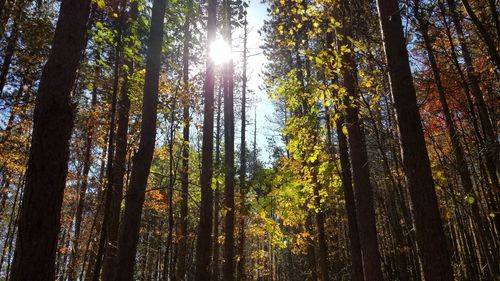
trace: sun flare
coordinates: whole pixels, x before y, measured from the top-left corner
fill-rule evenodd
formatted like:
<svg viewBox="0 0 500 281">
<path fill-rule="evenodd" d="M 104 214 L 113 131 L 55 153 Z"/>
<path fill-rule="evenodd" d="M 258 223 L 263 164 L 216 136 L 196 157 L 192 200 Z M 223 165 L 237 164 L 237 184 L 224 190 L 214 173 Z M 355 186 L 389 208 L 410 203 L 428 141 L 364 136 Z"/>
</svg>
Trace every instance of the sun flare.
<svg viewBox="0 0 500 281">
<path fill-rule="evenodd" d="M 232 52 L 230 47 L 226 41 L 219 39 L 215 41 L 210 45 L 210 50 L 209 55 L 215 64 L 220 65 L 224 64 L 228 62 L 232 59 Z"/>
</svg>

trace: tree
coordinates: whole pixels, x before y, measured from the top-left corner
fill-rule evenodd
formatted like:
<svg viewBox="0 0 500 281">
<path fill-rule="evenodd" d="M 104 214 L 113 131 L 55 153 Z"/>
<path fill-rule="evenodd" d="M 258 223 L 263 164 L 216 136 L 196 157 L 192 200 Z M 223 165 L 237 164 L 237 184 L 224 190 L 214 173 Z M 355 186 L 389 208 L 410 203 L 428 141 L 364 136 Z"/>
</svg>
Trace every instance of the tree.
<svg viewBox="0 0 500 281">
<path fill-rule="evenodd" d="M 183 134 L 182 157 L 181 177 L 182 187 L 180 214 L 179 229 L 180 241 L 176 278 L 179 280 L 184 280 L 186 273 L 186 260 L 188 244 L 187 246 L 188 210 L 189 176 L 190 136 L 190 128 L 191 124 L 190 119 L 190 94 L 189 73 L 189 61 L 191 37 L 191 18 L 192 2 L 189 0 L 184 26 L 183 59 L 183 86 L 184 95 L 183 100 L 184 104 L 183 115 Z"/>
<path fill-rule="evenodd" d="M 61 6 L 58 21 L 49 58 L 44 68 L 39 87 L 33 120 L 34 124 L 25 187 L 20 214 L 11 280 L 55 280 L 54 266 L 60 221 L 60 215 L 68 167 L 69 149 L 69 142 L 73 125 L 74 113 L 74 106 L 71 100 L 71 93 L 76 77 L 77 68 L 86 42 L 87 23 L 90 11 L 90 0 L 77 1 L 73 0 L 63 0 Z"/>
<path fill-rule="evenodd" d="M 407 178 L 414 212 L 414 218 L 416 229 L 416 235 L 422 259 L 424 277 L 429 280 L 453 280 L 453 271 L 441 220 L 427 150 L 424 139 L 420 116 L 417 105 L 415 89 L 412 81 L 412 77 L 403 33 L 403 29 L 397 0 L 383 1 L 377 1 L 380 23 L 386 57 L 388 65 L 391 89 L 396 109 L 398 125 L 400 131 L 404 170 Z"/>
<path fill-rule="evenodd" d="M 234 280 L 234 227 L 235 215 L 234 190 L 235 178 L 234 155 L 234 76 L 234 70 L 233 61 L 229 60 L 224 66 L 223 75 L 224 111 L 224 170 L 225 174 L 224 181 L 224 209 L 225 207 L 224 226 L 225 233 L 224 246 L 223 280 L 228 281 Z M 224 0 L 224 37 L 231 50 L 232 41 L 231 14 L 232 14 L 231 1 Z"/>
<path fill-rule="evenodd" d="M 210 272 L 211 238 L 212 231 L 213 205 L 212 177 L 213 173 L 213 140 L 214 126 L 213 122 L 214 116 L 214 81 L 215 77 L 214 66 L 214 62 L 208 58 L 211 43 L 215 40 L 216 30 L 216 14 L 217 0 L 209 0 L 207 9 L 208 13 L 207 26 L 207 54 L 206 71 L 204 85 L 204 104 L 203 127 L 202 156 L 202 168 L 200 182 L 201 192 L 200 218 L 196 246 L 196 268 L 195 281 L 210 281 Z"/>
<path fill-rule="evenodd" d="M 164 17 L 166 9 L 166 0 L 156 0 L 153 2 L 151 26 L 148 44 L 148 53 L 146 67 L 142 113 L 141 131 L 139 149 L 134 158 L 129 187 L 125 199 L 125 207 L 123 225 L 120 231 L 118 249 L 118 261 L 117 272 L 114 280 L 121 281 L 133 280 L 133 276 L 135 261 L 135 256 L 139 237 L 140 223 L 145 196 L 145 192 L 155 146 L 159 81 L 161 62 L 162 46 L 164 30 Z"/>
</svg>

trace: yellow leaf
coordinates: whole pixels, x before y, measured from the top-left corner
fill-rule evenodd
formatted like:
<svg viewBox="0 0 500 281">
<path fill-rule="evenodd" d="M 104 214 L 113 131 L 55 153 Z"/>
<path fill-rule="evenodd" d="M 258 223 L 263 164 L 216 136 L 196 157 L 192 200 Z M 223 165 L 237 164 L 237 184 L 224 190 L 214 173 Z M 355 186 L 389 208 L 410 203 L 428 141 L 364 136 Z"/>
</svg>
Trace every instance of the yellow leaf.
<svg viewBox="0 0 500 281">
<path fill-rule="evenodd" d="M 104 9 L 105 7 L 105 1 L 103 0 L 96 0 L 96 2 L 97 6 L 101 9 Z"/>
<path fill-rule="evenodd" d="M 346 126 L 343 126 L 342 129 L 342 131 L 344 135 L 348 135 L 348 130 Z"/>
</svg>

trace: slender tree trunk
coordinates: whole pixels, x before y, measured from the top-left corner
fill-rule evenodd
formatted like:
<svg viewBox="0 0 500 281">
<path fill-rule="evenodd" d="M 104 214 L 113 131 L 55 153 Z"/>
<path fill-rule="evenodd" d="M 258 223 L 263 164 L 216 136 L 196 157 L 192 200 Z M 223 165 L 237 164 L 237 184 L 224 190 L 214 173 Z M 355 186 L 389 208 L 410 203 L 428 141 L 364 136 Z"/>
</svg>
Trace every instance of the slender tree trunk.
<svg viewBox="0 0 500 281">
<path fill-rule="evenodd" d="M 196 248 L 196 266 L 195 281 L 210 281 L 211 242 L 213 210 L 213 192 L 212 188 L 213 162 L 213 143 L 214 95 L 214 62 L 207 58 L 206 74 L 204 85 L 204 111 L 203 130 L 202 153 L 202 165 L 200 181 L 201 185 L 201 195 L 200 218 Z M 208 0 L 207 46 L 207 55 L 209 52 L 210 44 L 215 40 L 216 32 L 216 16 L 217 0 Z"/>
<path fill-rule="evenodd" d="M 168 146 L 169 160 L 169 181 L 167 191 L 168 219 L 168 227 L 166 243 L 166 248 L 164 258 L 163 275 L 163 280 L 169 280 L 172 276 L 173 272 L 169 269 L 174 263 L 172 262 L 173 256 L 173 228 L 174 224 L 173 209 L 173 195 L 175 183 L 174 162 L 174 148 L 176 125 L 175 114 L 176 108 L 176 104 L 174 104 L 171 110 L 169 140 Z M 176 100 L 177 92 L 174 96 L 173 100 Z"/>
<path fill-rule="evenodd" d="M 79 195 L 75 214 L 74 225 L 74 239 L 71 257 L 70 260 L 69 281 L 75 280 L 77 275 L 77 264 L 79 256 L 79 247 L 81 228 L 83 218 L 84 208 L 86 204 L 86 196 L 88 185 L 90 169 L 92 163 L 91 160 L 94 135 L 94 130 L 93 128 L 95 120 L 94 116 L 97 104 L 97 87 L 93 87 L 92 94 L 90 112 L 87 122 L 85 146 L 83 161 L 82 181 L 79 190 Z M 96 74 L 100 73 L 99 69 L 95 69 Z M 95 76 L 99 78 L 99 75 Z"/>
<path fill-rule="evenodd" d="M 344 63 L 343 76 L 344 84 L 348 96 L 342 98 L 347 107 L 346 112 L 346 125 L 348 132 L 349 153 L 351 157 L 352 173 L 352 178 L 354 186 L 354 194 L 356 201 L 356 210 L 364 273 L 365 280 L 383 280 L 377 234 L 375 216 L 373 193 L 373 188 L 370 181 L 370 173 L 368 159 L 367 149 L 361 120 L 359 118 L 359 106 L 356 102 L 359 98 L 356 87 L 356 65 L 352 53 L 345 53 L 343 56 Z M 344 16 L 343 36 L 346 37 L 351 35 L 350 24 L 347 19 L 351 14 L 349 5 L 345 2 L 343 6 Z M 342 43 L 347 44 L 350 49 L 349 42 L 346 38 Z"/>
<path fill-rule="evenodd" d="M 418 246 L 421 254 L 424 276 L 426 280 L 453 280 L 453 271 L 438 207 L 437 199 L 428 156 L 424 138 L 420 115 L 418 110 L 415 90 L 412 79 L 399 8 L 397 0 L 377 0 L 385 52 L 388 61 L 391 90 L 395 103 L 398 125 L 401 137 L 404 169 L 408 182 L 414 212 L 414 216 Z"/>
<path fill-rule="evenodd" d="M 315 242 L 313 238 L 309 238 L 307 242 L 307 263 L 309 268 L 308 269 L 307 281 L 317 281 L 318 279 L 317 270 L 316 259 Z M 313 233 L 313 230 L 311 214 L 307 214 L 307 216 L 305 224 L 306 231 L 309 233 Z"/>
<path fill-rule="evenodd" d="M 496 155 L 498 155 L 498 142 L 495 136 L 482 91 L 480 88 L 477 74 L 475 71 L 473 61 L 465 38 L 465 34 L 463 28 L 456 10 L 455 0 L 447 0 L 451 15 L 457 32 L 462 54 L 465 64 L 465 69 L 467 74 L 467 78 L 470 85 L 477 109 L 478 110 L 479 118 L 484 129 L 485 145 L 484 152 L 484 156 L 486 160 L 486 166 L 492 184 L 495 189 L 500 189 L 500 184 L 497 173 L 498 159 Z"/>
<path fill-rule="evenodd" d="M 234 133 L 234 77 L 233 79 L 234 67 L 231 59 L 224 67 L 224 145 L 224 167 L 225 175 L 224 179 L 225 187 L 224 191 L 225 199 L 225 207 L 226 213 L 224 217 L 225 221 L 224 257 L 223 272 L 223 281 L 230 281 L 234 280 L 234 228 L 235 214 L 234 191 L 235 178 L 234 161 L 234 142 L 235 138 Z M 225 0 L 225 19 L 224 26 L 225 40 L 231 47 L 232 41 L 231 34 L 232 30 L 231 25 L 231 16 L 232 12 L 229 0 Z"/>
<path fill-rule="evenodd" d="M 13 24 L 12 30 L 8 40 L 7 46 L 6 47 L 2 65 L 0 69 L 0 97 L 3 97 L 3 92 L 6 82 L 7 77 L 15 51 L 16 46 L 19 33 L 18 24 L 18 20 L 16 19 Z"/>
<path fill-rule="evenodd" d="M 492 61 L 496 66 L 498 71 L 500 71 L 500 56 L 496 48 L 497 46 L 493 38 L 473 10 L 468 0 L 462 0 L 463 5 L 467 13 L 471 19 L 473 23 L 477 29 L 487 48 L 487 51 Z"/>
<path fill-rule="evenodd" d="M 129 96 L 130 88 L 130 79 L 134 73 L 135 69 L 135 65 L 131 58 L 126 58 L 124 63 L 127 67 L 127 72 L 123 75 L 123 79 L 120 91 L 120 95 L 117 106 L 117 126 L 115 152 L 113 163 L 113 176 L 112 189 L 109 210 L 108 208 L 109 217 L 107 229 L 107 241 L 104 254 L 103 269 L 103 281 L 114 280 L 117 264 L 118 239 L 119 232 L 120 212 L 124 186 L 124 178 L 126 170 L 127 140 L 129 125 L 129 113 L 131 104 Z M 130 8 L 129 22 L 125 24 L 123 34 L 130 34 L 131 24 L 137 20 L 138 8 L 138 3 L 135 1 L 131 1 Z M 128 1 L 122 1 L 123 9 L 124 9 Z"/>
<path fill-rule="evenodd" d="M 237 280 L 240 281 L 246 280 L 245 269 L 246 258 L 245 257 L 245 239 L 246 241 L 245 224 L 246 218 L 248 214 L 246 203 L 246 197 L 248 190 L 246 183 L 246 168 L 247 164 L 246 155 L 246 105 L 247 83 L 247 56 L 248 24 L 245 10 L 244 24 L 243 61 L 242 86 L 241 109 L 241 133 L 240 156 L 240 169 L 239 174 L 241 203 L 240 210 L 239 227 L 238 252 L 239 260 L 237 263 Z"/>
<path fill-rule="evenodd" d="M 420 30 L 422 34 L 426 51 L 433 75 L 443 113 L 445 117 L 445 121 L 452 146 L 455 159 L 455 164 L 458 170 L 464 192 L 468 196 L 472 196 L 475 201 L 471 206 L 472 216 L 478 236 L 478 244 L 482 250 L 480 251 L 486 258 L 491 277 L 495 276 L 496 266 L 486 244 L 489 235 L 486 232 L 486 228 L 481 217 L 476 194 L 473 189 L 473 185 L 467 163 L 465 159 L 464 152 L 460 140 L 461 136 L 457 130 L 453 121 L 446 97 L 446 93 L 442 83 L 441 76 L 432 47 L 431 39 L 429 38 L 428 25 L 429 23 L 424 20 L 424 16 L 420 13 L 419 0 L 415 0 L 415 9 L 414 13 L 419 25 Z"/>
<path fill-rule="evenodd" d="M 144 88 L 141 129 L 140 138 L 139 149 L 134 158 L 129 187 L 125 200 L 125 204 L 124 219 L 120 229 L 118 253 L 118 265 L 117 270 L 114 281 L 132 281 L 134 272 L 135 258 L 139 236 L 141 216 L 145 197 L 145 190 L 150 170 L 155 145 L 159 83 L 160 70 L 161 66 L 161 54 L 163 39 L 164 19 L 166 8 L 166 0 L 155 0 L 153 3 L 150 34 L 148 44 L 148 50 Z"/>
<path fill-rule="evenodd" d="M 343 132 L 342 128 L 344 122 L 342 118 L 336 121 L 339 147 L 339 154 L 342 178 L 342 184 L 345 201 L 345 205 L 347 216 L 350 245 L 351 265 L 351 281 L 364 281 L 363 267 L 362 262 L 361 250 L 358 227 L 357 221 L 356 208 L 353 189 L 352 188 L 352 183 L 351 166 L 349 160 L 349 154 L 348 150 L 347 139 Z"/>
<path fill-rule="evenodd" d="M 93 281 L 98 281 L 100 278 L 101 269 L 104 255 L 107 247 L 110 245 L 108 239 L 108 234 L 110 223 L 110 210 L 113 199 L 114 167 L 115 140 L 116 120 L 119 81 L 120 75 L 122 44 L 123 25 L 125 20 L 124 17 L 124 7 L 118 7 L 120 15 L 117 24 L 117 32 L 116 39 L 117 43 L 114 52 L 115 57 L 113 75 L 113 85 L 111 99 L 110 117 L 108 143 L 107 166 L 107 177 L 105 197 L 104 215 L 102 223 L 96 262 L 93 274 Z M 126 5 L 123 1 L 121 4 Z"/>
<path fill-rule="evenodd" d="M 52 49 L 42 74 L 40 81 L 34 113 L 33 133 L 27 172 L 26 184 L 23 196 L 14 257 L 11 280 L 16 281 L 21 281 L 55 280 L 54 266 L 57 243 L 60 226 L 60 215 L 68 167 L 69 145 L 74 117 L 74 108 L 70 96 L 76 77 L 76 73 L 85 43 L 87 24 L 90 12 L 90 0 L 62 0 L 59 17 L 53 41 Z"/>
<path fill-rule="evenodd" d="M 218 239 L 219 237 L 219 230 L 220 208 L 220 186 L 219 181 L 216 181 L 216 187 L 214 193 L 214 215 L 213 222 L 213 246 L 212 277 L 214 281 L 218 281 L 220 276 L 220 266 L 219 262 L 220 248 Z M 215 156 L 215 168 L 217 172 L 216 177 L 220 175 L 221 161 L 221 121 L 222 99 L 222 76 L 219 83 L 219 88 L 217 96 L 217 108 L 215 142 L 216 140 L 215 149 L 216 149 Z"/>
<path fill-rule="evenodd" d="M 317 175 L 319 167 L 312 167 L 315 169 L 313 177 L 315 204 L 319 210 L 316 214 L 316 223 L 317 233 L 319 261 L 319 280 L 324 281 L 329 281 L 328 268 L 328 246 L 326 241 L 325 224 L 325 215 L 324 211 L 321 206 L 320 188 L 321 188 L 319 181 L 318 183 Z"/>
<path fill-rule="evenodd" d="M 190 50 L 189 46 L 191 39 L 191 33 L 190 26 L 192 2 L 190 0 L 184 28 L 183 64 L 183 84 L 184 88 L 183 107 L 183 135 L 182 154 L 181 183 L 182 188 L 180 208 L 179 231 L 179 251 L 176 278 L 178 280 L 185 280 L 186 272 L 187 240 L 187 234 L 188 222 L 187 218 L 188 214 L 188 203 L 189 181 L 189 167 L 190 145 L 190 96 L 189 73 L 189 60 Z"/>
<path fill-rule="evenodd" d="M 498 11 L 498 2 L 497 4 L 496 0 L 488 0 L 488 3 L 492 17 L 494 24 L 496 32 L 497 39 L 500 40 L 500 19 Z"/>
<path fill-rule="evenodd" d="M 7 264 L 7 269 L 9 266 L 10 255 L 12 248 L 12 239 L 14 235 L 15 221 L 18 215 L 18 212 L 16 212 L 18 203 L 18 199 L 22 185 L 17 185 L 16 189 L 14 194 L 12 208 L 9 217 L 9 221 L 8 223 L 6 236 L 5 240 L 3 244 L 2 254 L 0 260 L 0 271 L 5 261 Z M 9 273 L 9 269 L 6 270 L 7 276 Z"/>
</svg>

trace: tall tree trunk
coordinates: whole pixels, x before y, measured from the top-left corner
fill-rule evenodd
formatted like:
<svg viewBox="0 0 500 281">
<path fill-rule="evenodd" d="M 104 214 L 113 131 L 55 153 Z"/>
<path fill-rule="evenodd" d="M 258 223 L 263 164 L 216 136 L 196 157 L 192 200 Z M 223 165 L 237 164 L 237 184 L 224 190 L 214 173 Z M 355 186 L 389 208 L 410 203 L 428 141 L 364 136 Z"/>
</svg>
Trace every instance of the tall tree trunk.
<svg viewBox="0 0 500 281">
<path fill-rule="evenodd" d="M 218 239 L 219 237 L 219 230 L 220 208 L 220 186 L 219 181 L 216 181 L 216 185 L 214 193 L 214 199 L 213 232 L 213 249 L 212 272 L 212 277 L 214 281 L 218 281 L 220 276 L 220 266 L 219 261 L 220 251 L 220 247 Z M 217 114 L 216 118 L 215 149 L 215 168 L 217 172 L 216 177 L 220 176 L 221 162 L 221 121 L 222 99 L 222 77 L 221 75 L 217 97 Z"/>
<path fill-rule="evenodd" d="M 3 97 L 3 91 L 6 83 L 7 77 L 15 51 L 16 46 L 19 33 L 18 24 L 18 20 L 16 19 L 13 24 L 12 30 L 10 36 L 9 36 L 7 45 L 5 49 L 5 52 L 1 68 L 0 69 L 0 97 Z"/>
<path fill-rule="evenodd" d="M 133 76 L 135 69 L 135 65 L 132 59 L 125 57 L 124 63 L 127 67 L 127 71 L 124 76 L 120 90 L 120 95 L 117 106 L 117 126 L 115 152 L 113 163 L 113 176 L 112 189 L 109 210 L 108 208 L 109 217 L 107 229 L 107 241 L 104 254 L 103 267 L 103 281 L 114 280 L 114 274 L 116 273 L 120 212 L 124 186 L 124 178 L 126 170 L 127 142 L 129 123 L 129 113 L 131 104 L 129 96 L 130 88 L 130 83 L 129 79 Z M 126 21 L 123 32 L 125 35 L 130 34 L 131 26 L 137 19 L 138 9 L 138 2 L 133 0 L 130 4 L 130 9 L 129 22 L 124 19 L 121 20 Z M 127 1 L 123 0 L 122 4 L 124 10 Z"/>
<path fill-rule="evenodd" d="M 213 153 L 214 101 L 214 80 L 215 74 L 214 63 L 211 59 L 207 59 L 205 82 L 204 83 L 204 112 L 203 129 L 202 152 L 202 165 L 200 181 L 201 187 L 201 195 L 200 218 L 199 226 L 196 245 L 196 266 L 195 281 L 210 281 L 211 240 L 213 211 L 213 192 L 212 188 L 213 162 Z M 207 55 L 209 52 L 210 44 L 215 40 L 216 32 L 216 16 L 217 0 L 208 0 L 207 45 Z"/>
<path fill-rule="evenodd" d="M 497 71 L 500 71 L 500 56 L 496 48 L 497 46 L 493 38 L 473 10 L 468 0 L 462 0 L 463 5 L 467 13 L 471 19 L 473 23 L 477 29 L 483 41 L 486 45 L 488 54 L 489 54 L 490 58 L 497 68 Z"/>
<path fill-rule="evenodd" d="M 354 194 L 356 202 L 356 210 L 360 243 L 362 256 L 364 276 L 366 280 L 383 280 L 377 234 L 373 194 L 373 188 L 371 184 L 368 160 L 367 148 L 361 120 L 359 118 L 359 97 L 356 87 L 356 65 L 352 54 L 345 52 L 343 56 L 344 65 L 343 74 L 344 85 L 347 92 L 347 97 L 342 97 L 347 108 L 345 118 L 348 135 L 349 153 L 351 157 L 352 173 L 352 178 L 354 186 Z M 349 4 L 344 1 L 343 8 L 343 23 L 344 21 L 343 34 L 344 38 L 351 35 L 351 27 L 349 21 L 351 14 Z M 344 39 L 342 44 L 347 45 L 348 49 L 352 49 L 348 40 Z"/>
<path fill-rule="evenodd" d="M 70 262 L 69 277 L 69 281 L 75 280 L 77 275 L 77 264 L 79 256 L 79 246 L 81 230 L 81 226 L 83 221 L 83 215 L 86 202 L 86 198 L 89 179 L 90 168 L 92 163 L 91 159 L 94 134 L 94 128 L 93 130 L 95 120 L 94 116 L 97 104 L 97 88 L 95 85 L 92 91 L 91 105 L 89 116 L 86 126 L 86 136 L 83 163 L 82 180 L 79 189 L 79 195 L 75 214 L 74 225 L 74 240 Z M 99 77 L 100 70 L 97 66 L 95 70 L 96 77 Z M 97 60 L 100 54 L 96 54 L 96 58 Z"/>
<path fill-rule="evenodd" d="M 88 19 L 90 12 L 90 0 L 62 0 L 59 17 L 50 54 L 41 77 L 34 111 L 33 132 L 24 193 L 22 203 L 11 280 L 20 281 L 55 280 L 54 266 L 57 243 L 60 226 L 60 215 L 68 167 L 69 145 L 74 118 L 74 108 L 70 96 L 76 77 L 76 73 L 85 43 Z"/>
<path fill-rule="evenodd" d="M 317 281 L 318 279 L 317 270 L 316 259 L 315 242 L 313 238 L 309 237 L 306 242 L 307 244 L 307 262 L 309 269 L 308 267 L 307 281 Z M 312 218 L 312 217 L 311 213 L 308 213 L 306 219 L 305 226 L 305 230 L 309 233 L 313 233 Z"/>
<path fill-rule="evenodd" d="M 179 251 L 176 278 L 178 280 L 185 280 L 186 270 L 187 242 L 187 234 L 188 222 L 187 218 L 188 214 L 188 203 L 189 181 L 189 167 L 190 145 L 190 97 L 189 74 L 189 60 L 190 50 L 189 45 L 191 41 L 191 33 L 190 26 L 192 3 L 190 0 L 188 6 L 188 12 L 186 16 L 186 20 L 184 25 L 183 68 L 183 85 L 184 89 L 183 104 L 183 135 L 182 154 L 181 183 L 182 190 L 181 195 L 179 229 Z"/>
<path fill-rule="evenodd" d="M 412 79 L 399 8 L 398 0 L 379 0 L 377 1 L 385 51 L 388 63 L 391 91 L 394 98 L 401 141 L 405 174 L 407 178 L 414 212 L 414 216 L 418 246 L 421 254 L 424 276 L 426 280 L 453 280 L 453 271 L 441 219 L 439 212 L 433 179 L 430 167 L 430 163 L 424 138 L 420 115 L 418 110 L 415 90 Z"/>
<path fill-rule="evenodd" d="M 446 97 L 446 93 L 441 79 L 441 75 L 434 54 L 428 28 L 429 23 L 425 21 L 419 6 L 419 0 L 415 0 L 415 9 L 414 14 L 418 22 L 419 28 L 423 38 L 426 51 L 433 75 L 443 113 L 445 117 L 445 121 L 452 146 L 452 150 L 455 158 L 455 164 L 458 170 L 464 192 L 466 196 L 471 196 L 476 201 L 471 204 L 472 218 L 478 235 L 477 239 L 479 245 L 482 250 L 480 251 L 486 258 L 487 264 L 491 277 L 496 276 L 495 271 L 498 266 L 494 263 L 491 255 L 486 244 L 486 240 L 489 240 L 489 235 L 486 231 L 486 227 L 480 214 L 477 197 L 473 189 L 473 185 L 468 167 L 460 140 L 461 137 L 454 124 L 449 106 Z"/>
<path fill-rule="evenodd" d="M 225 223 L 224 255 L 223 276 L 224 281 L 234 281 L 234 228 L 235 214 L 234 191 L 235 179 L 234 156 L 234 142 L 235 138 L 234 133 L 234 79 L 233 75 L 234 71 L 233 61 L 229 59 L 224 68 L 224 147 L 224 173 L 225 171 L 224 183 L 225 187 L 224 192 L 225 209 L 226 213 L 224 217 Z M 225 8 L 224 37 L 231 50 L 232 41 L 231 32 L 232 32 L 231 23 L 231 19 L 232 11 L 229 0 L 225 0 L 224 4 Z"/>
<path fill-rule="evenodd" d="M 474 68 L 472 57 L 470 53 L 463 28 L 456 10 L 455 0 L 447 0 L 453 22 L 457 32 L 462 54 L 465 64 L 465 70 L 467 74 L 467 79 L 470 85 L 478 112 L 480 120 L 484 130 L 485 143 L 484 154 L 487 170 L 493 187 L 498 190 L 500 188 L 500 184 L 497 173 L 498 169 L 498 142 L 495 136 L 490 118 L 484 98 L 483 93 L 479 85 L 479 80 Z"/>
<path fill-rule="evenodd" d="M 326 240 L 325 225 L 325 214 L 322 208 L 320 190 L 321 186 L 318 180 L 318 169 L 317 162 L 313 168 L 316 171 L 313 171 L 313 180 L 314 190 L 315 204 L 319 211 L 316 212 L 316 221 L 317 235 L 319 260 L 319 268 L 318 272 L 320 281 L 329 281 L 328 268 L 328 248 Z"/>
<path fill-rule="evenodd" d="M 246 105 L 247 83 L 247 51 L 248 29 L 248 25 L 246 11 L 245 12 L 244 18 L 243 57 L 242 89 L 241 106 L 241 126 L 240 161 L 240 169 L 239 173 L 241 205 L 240 210 L 239 226 L 238 253 L 239 259 L 237 263 L 237 280 L 239 281 L 246 280 L 245 269 L 245 265 L 246 261 L 245 256 L 245 239 L 246 241 L 245 224 L 246 218 L 248 214 L 246 203 L 246 197 L 248 190 L 246 183 L 246 170 L 247 166 L 246 151 Z"/>
<path fill-rule="evenodd" d="M 173 228 L 174 224 L 173 209 L 173 195 L 175 184 L 176 177 L 174 171 L 174 145 L 176 136 L 175 135 L 177 124 L 175 118 L 175 113 L 177 109 L 177 105 L 174 103 L 171 109 L 171 114 L 169 122 L 170 126 L 168 146 L 167 150 L 169 155 L 169 181 L 167 190 L 168 220 L 168 226 L 166 244 L 166 248 L 164 258 L 164 263 L 162 275 L 164 280 L 171 280 L 173 272 L 169 269 L 175 264 L 172 262 L 173 258 Z M 177 100 L 177 92 L 173 95 L 173 100 Z"/>
<path fill-rule="evenodd" d="M 121 10 L 117 12 L 120 13 L 117 23 L 116 44 L 114 51 L 114 57 L 113 82 L 111 98 L 110 117 L 108 142 L 107 165 L 106 170 L 107 178 L 105 196 L 104 215 L 101 227 L 101 230 L 97 255 L 93 276 L 93 281 L 98 281 L 100 278 L 101 269 L 104 255 L 106 249 L 109 245 L 108 240 L 108 234 L 110 223 L 110 210 L 114 195 L 113 185 L 114 181 L 114 164 L 116 119 L 117 105 L 121 63 L 121 56 L 123 44 L 122 38 L 123 30 L 123 26 L 125 21 L 124 14 L 126 3 L 121 3 L 124 7 L 116 7 Z"/>
<path fill-rule="evenodd" d="M 349 160 L 349 154 L 348 150 L 347 139 L 342 130 L 344 121 L 343 118 L 336 121 L 339 147 L 339 153 L 342 181 L 342 185 L 345 201 L 345 205 L 347 216 L 350 245 L 351 265 L 351 281 L 364 281 L 363 267 L 360 242 L 357 219 L 356 208 L 352 183 L 351 166 Z"/>
<path fill-rule="evenodd" d="M 145 77 L 141 128 L 139 149 L 134 158 L 129 187 L 125 200 L 125 204 L 124 219 L 120 229 L 118 253 L 118 265 L 114 280 L 117 281 L 132 281 L 134 272 L 135 258 L 138 243 L 141 217 L 145 195 L 145 190 L 150 170 L 154 150 L 155 146 L 159 81 L 161 62 L 161 54 L 163 39 L 164 19 L 166 8 L 166 0 L 154 0 L 153 4 L 151 25 L 149 38 Z"/>
</svg>

